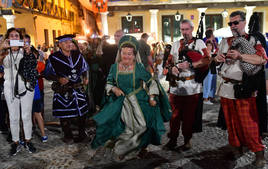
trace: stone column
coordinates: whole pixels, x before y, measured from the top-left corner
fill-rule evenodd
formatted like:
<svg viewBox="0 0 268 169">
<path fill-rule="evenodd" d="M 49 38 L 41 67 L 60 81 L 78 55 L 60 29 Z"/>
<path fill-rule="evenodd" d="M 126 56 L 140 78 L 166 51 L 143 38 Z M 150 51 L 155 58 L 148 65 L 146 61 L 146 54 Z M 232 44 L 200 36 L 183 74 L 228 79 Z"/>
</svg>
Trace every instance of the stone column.
<svg viewBox="0 0 268 169">
<path fill-rule="evenodd" d="M 100 15 L 101 13 L 101 17 L 102 29 L 103 35 L 108 35 L 108 25 L 107 18 L 108 12 L 101 12 Z"/>
<path fill-rule="evenodd" d="M 153 9 L 149 10 L 149 11 L 151 15 L 151 20 L 150 18 L 151 22 L 151 26 L 150 24 L 151 28 L 151 34 L 154 35 L 155 40 L 158 41 L 158 25 L 157 18 L 157 14 L 159 10 L 157 9 Z"/>
<path fill-rule="evenodd" d="M 248 34 L 248 25 L 250 18 L 253 13 L 253 9 L 257 6 L 247 6 L 243 7 L 246 9 L 246 25 L 245 30 Z"/>
<path fill-rule="evenodd" d="M 3 15 L 3 17 L 6 21 L 7 30 L 8 29 L 14 27 L 14 23 L 15 15 Z"/>
<path fill-rule="evenodd" d="M 206 8 L 197 8 L 198 12 L 199 12 L 198 19 L 198 23 L 199 24 L 201 16 L 201 15 L 204 11 L 204 14 L 207 9 L 208 8 Z M 206 29 L 205 20 L 205 16 L 203 19 L 203 26 L 204 30 L 203 35 L 204 36 Z M 198 26 L 197 24 L 197 28 L 196 28 L 197 30 Z M 195 36 L 195 35 L 194 34 L 194 36 Z"/>
</svg>

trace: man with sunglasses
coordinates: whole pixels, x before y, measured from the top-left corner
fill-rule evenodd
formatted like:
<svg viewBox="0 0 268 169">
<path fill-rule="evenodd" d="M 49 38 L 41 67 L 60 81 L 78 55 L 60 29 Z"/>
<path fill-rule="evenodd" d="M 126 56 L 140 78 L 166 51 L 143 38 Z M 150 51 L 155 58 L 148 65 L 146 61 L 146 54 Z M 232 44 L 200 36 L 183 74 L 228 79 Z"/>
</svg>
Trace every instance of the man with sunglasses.
<svg viewBox="0 0 268 169">
<path fill-rule="evenodd" d="M 262 167 L 265 165 L 264 152 L 264 146 L 261 141 L 260 132 L 258 127 L 259 119 L 256 103 L 256 91 L 252 92 L 249 97 L 238 98 L 235 94 L 234 87 L 235 85 L 244 83 L 243 78 L 243 73 L 240 67 L 240 62 L 243 61 L 251 64 L 260 65 L 265 63 L 267 56 L 259 40 L 253 36 L 249 36 L 245 31 L 246 22 L 245 19 L 245 12 L 240 11 L 231 12 L 229 25 L 231 29 L 233 36 L 222 40 L 219 47 L 219 51 L 215 61 L 223 63 L 219 74 L 221 77 L 221 82 L 217 92 L 221 99 L 221 104 L 225 117 L 229 139 L 228 137 L 229 143 L 233 148 L 234 151 L 227 155 L 234 160 L 243 153 L 243 146 L 245 146 L 256 154 L 256 160 L 252 163 L 258 167 Z M 256 50 L 256 54 L 241 54 L 238 49 L 232 47 L 232 43 L 235 39 L 241 36 L 248 40 L 250 45 L 254 46 Z"/>
</svg>

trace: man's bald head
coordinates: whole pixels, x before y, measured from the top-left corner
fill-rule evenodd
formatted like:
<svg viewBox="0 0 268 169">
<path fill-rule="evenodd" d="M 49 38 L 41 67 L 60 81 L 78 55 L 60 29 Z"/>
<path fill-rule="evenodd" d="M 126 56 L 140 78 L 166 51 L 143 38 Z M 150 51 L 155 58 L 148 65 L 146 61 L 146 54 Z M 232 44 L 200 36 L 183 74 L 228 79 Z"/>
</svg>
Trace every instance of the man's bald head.
<svg viewBox="0 0 268 169">
<path fill-rule="evenodd" d="M 125 35 L 123 31 L 121 30 L 117 30 L 114 35 L 115 43 L 118 44 L 121 38 Z"/>
</svg>

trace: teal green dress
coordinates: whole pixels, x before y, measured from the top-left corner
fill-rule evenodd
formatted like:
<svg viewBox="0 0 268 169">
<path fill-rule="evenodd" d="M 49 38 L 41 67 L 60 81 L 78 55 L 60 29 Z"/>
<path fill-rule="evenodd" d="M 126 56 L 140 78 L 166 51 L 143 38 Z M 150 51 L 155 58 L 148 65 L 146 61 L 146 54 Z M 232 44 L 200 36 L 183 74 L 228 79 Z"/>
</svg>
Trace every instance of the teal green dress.
<svg viewBox="0 0 268 169">
<path fill-rule="evenodd" d="M 125 155 L 134 151 L 137 151 L 141 148 L 145 147 L 149 144 L 160 145 L 161 137 L 165 132 L 164 121 L 168 121 L 172 115 L 167 96 L 160 84 L 152 78 L 151 74 L 145 70 L 144 66 L 140 63 L 136 63 L 133 71 L 123 72 L 119 72 L 118 64 L 114 64 L 112 65 L 107 79 L 105 103 L 101 111 L 96 115 L 93 118 L 97 124 L 96 135 L 92 143 L 93 148 L 104 145 L 108 141 L 112 141 L 114 152 L 118 155 Z M 112 93 L 111 88 L 115 86 L 123 91 L 125 95 L 117 97 Z M 157 106 L 149 106 L 149 95 L 152 94 L 156 95 Z"/>
</svg>

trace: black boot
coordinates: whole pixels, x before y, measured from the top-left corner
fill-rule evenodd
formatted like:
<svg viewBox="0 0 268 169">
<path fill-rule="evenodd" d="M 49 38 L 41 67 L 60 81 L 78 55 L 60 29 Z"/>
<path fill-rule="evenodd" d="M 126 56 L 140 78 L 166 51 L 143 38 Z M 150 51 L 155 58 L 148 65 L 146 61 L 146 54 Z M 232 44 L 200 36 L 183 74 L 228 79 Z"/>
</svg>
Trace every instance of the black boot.
<svg viewBox="0 0 268 169">
<path fill-rule="evenodd" d="M 239 147 L 232 147 L 231 151 L 230 152 L 226 154 L 225 159 L 232 161 L 235 161 L 242 156 L 243 156 L 243 147 L 241 146 Z"/>
<path fill-rule="evenodd" d="M 79 133 L 77 138 L 74 138 L 74 142 L 78 143 L 79 142 L 83 142 L 87 137 L 87 135 L 85 131 L 85 127 L 86 117 L 84 116 L 80 117 L 78 117 L 78 123 Z"/>
<path fill-rule="evenodd" d="M 164 145 L 163 149 L 168 150 L 174 150 L 177 145 L 177 140 L 175 139 L 170 139 L 168 143 L 165 145 Z"/>
<path fill-rule="evenodd" d="M 71 123 L 70 124 L 70 119 L 66 118 L 61 118 L 60 121 L 60 125 L 61 123 L 62 130 L 64 134 L 64 138 L 62 139 L 64 143 L 70 144 L 73 143 L 73 136 L 72 131 L 70 127 Z"/>
</svg>

